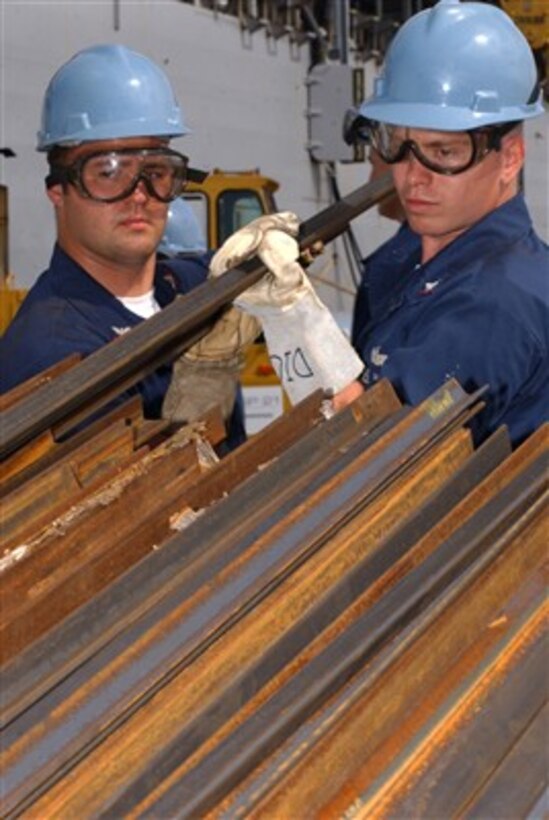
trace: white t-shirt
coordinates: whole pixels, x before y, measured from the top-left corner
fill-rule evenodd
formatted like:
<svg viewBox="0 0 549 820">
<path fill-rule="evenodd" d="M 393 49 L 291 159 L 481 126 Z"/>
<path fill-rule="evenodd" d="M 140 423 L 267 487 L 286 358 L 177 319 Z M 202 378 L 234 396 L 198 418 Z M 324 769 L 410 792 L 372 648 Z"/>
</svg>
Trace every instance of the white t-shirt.
<svg viewBox="0 0 549 820">
<path fill-rule="evenodd" d="M 133 313 L 145 319 L 150 317 L 157 313 L 161 310 L 160 306 L 156 300 L 154 294 L 154 289 L 151 289 L 149 292 L 135 297 L 117 297 L 124 306 Z"/>
</svg>

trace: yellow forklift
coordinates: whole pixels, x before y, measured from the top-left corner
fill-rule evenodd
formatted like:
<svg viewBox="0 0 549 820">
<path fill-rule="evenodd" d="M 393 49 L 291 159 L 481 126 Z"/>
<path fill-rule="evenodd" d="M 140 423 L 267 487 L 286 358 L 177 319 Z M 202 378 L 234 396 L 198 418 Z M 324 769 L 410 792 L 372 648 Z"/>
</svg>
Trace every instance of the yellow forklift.
<svg viewBox="0 0 549 820">
<path fill-rule="evenodd" d="M 260 173 L 258 169 L 239 171 L 227 171 L 216 168 L 200 183 L 190 182 L 184 192 L 183 197 L 193 208 L 207 241 L 208 247 L 212 249 L 219 248 L 228 236 L 262 214 L 274 212 L 276 208 L 274 194 L 280 186 L 276 181 Z"/>
<path fill-rule="evenodd" d="M 9 257 L 8 248 L 8 187 L 0 184 L 0 336 L 2 334 L 17 311 L 26 294 L 25 290 L 16 287 L 13 275 L 9 271 L 8 261 Z"/>
</svg>

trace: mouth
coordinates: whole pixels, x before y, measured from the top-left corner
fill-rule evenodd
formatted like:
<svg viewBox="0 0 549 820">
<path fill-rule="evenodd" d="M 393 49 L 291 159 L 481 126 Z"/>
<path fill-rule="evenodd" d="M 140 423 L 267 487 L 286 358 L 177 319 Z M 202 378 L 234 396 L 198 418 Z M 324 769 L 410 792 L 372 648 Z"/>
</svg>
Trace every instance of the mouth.
<svg viewBox="0 0 549 820">
<path fill-rule="evenodd" d="M 132 215 L 122 220 L 120 224 L 124 227 L 133 230 L 142 230 L 148 227 L 151 223 L 148 219 L 141 215 Z"/>
<path fill-rule="evenodd" d="M 434 202 L 420 198 L 414 197 L 410 197 L 405 199 L 405 205 L 407 210 L 414 212 L 421 212 L 432 209 L 436 204 Z"/>
</svg>

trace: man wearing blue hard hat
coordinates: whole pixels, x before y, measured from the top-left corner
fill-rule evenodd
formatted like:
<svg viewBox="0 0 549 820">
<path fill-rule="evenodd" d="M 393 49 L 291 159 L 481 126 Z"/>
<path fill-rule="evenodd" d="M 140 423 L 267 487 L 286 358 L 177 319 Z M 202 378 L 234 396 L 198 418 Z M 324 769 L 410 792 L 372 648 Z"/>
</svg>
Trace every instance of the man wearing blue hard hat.
<svg viewBox="0 0 549 820">
<path fill-rule="evenodd" d="M 207 278 L 209 256 L 158 261 L 156 250 L 165 229 L 168 210 L 182 193 L 187 180 L 194 177 L 186 156 L 170 147 L 170 140 L 189 132 L 167 76 L 148 58 L 121 45 L 98 45 L 80 51 L 57 71 L 48 85 L 44 100 L 37 149 L 46 153 L 50 171 L 46 179 L 47 194 L 55 210 L 57 239 L 50 265 L 33 286 L 3 338 L 0 384 L 3 392 L 77 351 L 86 356 L 166 306 L 180 293 L 187 293 Z M 166 363 L 121 397 L 119 402 L 137 390 L 141 394 L 146 417 L 160 417 L 173 368 Z M 242 412 L 233 390 L 227 412 L 232 445 L 245 439 Z M 182 413 L 194 415 L 204 406 L 180 407 Z M 195 388 L 186 391 L 197 404 Z M 188 366 L 196 368 L 200 354 Z M 208 350 L 207 336 L 200 350 Z"/>
<path fill-rule="evenodd" d="M 339 355 L 345 345 L 329 348 L 315 318 L 320 306 L 304 304 L 302 284 L 288 297 L 277 318 L 277 332 L 314 362 L 330 366 L 319 384 L 335 391 L 334 406 L 340 408 L 381 377 L 389 378 L 403 401 L 417 405 L 452 376 L 469 392 L 488 384 L 484 410 L 471 422 L 477 443 L 504 424 L 516 446 L 547 419 L 549 406 L 549 254 L 547 245 L 536 235 L 520 187 L 520 177 L 526 156 L 522 122 L 544 113 L 534 57 L 525 37 L 502 10 L 486 3 L 443 0 L 409 19 L 394 36 L 372 97 L 361 105 L 358 129 L 391 170 L 406 220 L 395 236 L 366 259 L 355 308 L 352 343 L 361 360 L 361 367 L 347 355 L 349 369 L 340 368 Z M 247 304 L 244 293 L 238 303 L 267 323 L 266 336 L 268 344 L 277 281 L 282 282 L 288 269 L 272 263 L 266 253 L 264 261 L 271 264 L 270 283 Z M 337 372 L 351 376 L 343 388 Z M 273 232 L 262 242 L 277 243 Z"/>
<path fill-rule="evenodd" d="M 497 7 L 482 3 L 445 0 L 410 19 L 395 36 L 371 98 L 359 109 L 372 145 L 391 167 L 395 186 L 406 214 L 407 226 L 367 260 L 355 310 L 353 341 L 367 367 L 362 379 L 366 385 L 385 375 L 405 400 L 416 404 L 452 375 L 469 391 L 488 384 L 486 407 L 472 423 L 478 441 L 505 423 L 516 445 L 546 420 L 549 406 L 548 365 L 549 333 L 549 255 L 547 245 L 535 234 L 520 187 L 520 176 L 526 156 L 522 122 L 544 113 L 534 57 L 525 38 L 508 16 Z"/>
</svg>

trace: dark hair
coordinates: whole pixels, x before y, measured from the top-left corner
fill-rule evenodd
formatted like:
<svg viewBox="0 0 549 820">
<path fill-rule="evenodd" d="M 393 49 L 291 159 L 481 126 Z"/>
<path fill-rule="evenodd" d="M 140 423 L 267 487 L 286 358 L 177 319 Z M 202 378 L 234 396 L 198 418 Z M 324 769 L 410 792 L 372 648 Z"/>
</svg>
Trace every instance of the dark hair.
<svg viewBox="0 0 549 820">
<path fill-rule="evenodd" d="M 47 153 L 47 160 L 49 167 L 49 172 L 45 179 L 45 184 L 47 188 L 49 188 L 57 184 L 62 184 L 66 186 L 67 182 L 66 178 L 59 178 L 58 169 L 66 165 L 65 158 L 69 149 L 63 146 L 53 146 Z"/>
</svg>

